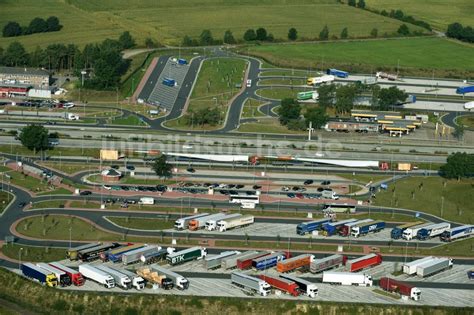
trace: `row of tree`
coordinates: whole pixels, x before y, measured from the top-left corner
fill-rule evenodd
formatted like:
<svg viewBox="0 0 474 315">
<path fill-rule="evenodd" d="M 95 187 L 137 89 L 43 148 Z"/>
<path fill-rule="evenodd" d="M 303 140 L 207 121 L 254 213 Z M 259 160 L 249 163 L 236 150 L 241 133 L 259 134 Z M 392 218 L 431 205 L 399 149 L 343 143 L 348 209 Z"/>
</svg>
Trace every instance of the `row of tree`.
<svg viewBox="0 0 474 315">
<path fill-rule="evenodd" d="M 82 70 L 87 70 L 90 75 L 90 80 L 85 81 L 86 87 L 92 87 L 95 89 L 112 89 L 117 87 L 120 81 L 120 77 L 127 70 L 128 62 L 122 59 L 121 50 L 132 47 L 136 44 L 129 32 L 124 32 L 118 40 L 105 39 L 101 44 L 88 44 L 81 51 L 77 45 L 71 44 L 67 45 L 61 44 L 50 44 L 45 49 L 38 47 L 32 52 L 28 53 L 20 42 L 12 42 L 5 51 L 0 47 L 0 65 L 16 67 L 20 66 L 49 69 L 51 71 L 59 71 L 68 70 L 80 77 Z"/>
<path fill-rule="evenodd" d="M 11 21 L 6 24 L 3 29 L 3 37 L 12 37 L 31 34 L 49 32 L 53 32 L 58 31 L 62 29 L 62 25 L 60 24 L 59 19 L 55 16 L 51 16 L 45 20 L 45 19 L 38 17 L 34 18 L 29 24 L 28 26 L 22 26 L 17 22 Z"/>
<path fill-rule="evenodd" d="M 294 99 L 290 98 L 286 98 L 281 100 L 281 105 L 279 109 L 279 118 L 280 124 L 287 126 L 288 129 L 293 130 L 303 130 L 307 128 L 311 124 L 313 128 L 320 128 L 326 124 L 329 117 L 327 116 L 325 108 L 321 106 L 317 107 L 306 108 L 304 115 L 301 114 L 302 110 L 301 105 Z"/>
<path fill-rule="evenodd" d="M 447 178 L 457 178 L 455 179 L 474 177 L 474 154 L 471 154 L 458 152 L 450 155 L 447 159 L 447 163 L 440 168 L 441 175 Z"/>
<path fill-rule="evenodd" d="M 467 26 L 465 27 L 461 24 L 456 22 L 451 24 L 449 24 L 447 29 L 446 36 L 460 40 L 466 42 L 474 43 L 474 30 L 471 26 Z"/>
<path fill-rule="evenodd" d="M 209 125 L 214 126 L 218 124 L 221 118 L 219 108 L 215 107 L 213 108 L 207 107 L 209 108 L 204 108 L 194 111 L 190 110 L 185 116 L 185 122 L 188 126 L 203 125 Z"/>
</svg>

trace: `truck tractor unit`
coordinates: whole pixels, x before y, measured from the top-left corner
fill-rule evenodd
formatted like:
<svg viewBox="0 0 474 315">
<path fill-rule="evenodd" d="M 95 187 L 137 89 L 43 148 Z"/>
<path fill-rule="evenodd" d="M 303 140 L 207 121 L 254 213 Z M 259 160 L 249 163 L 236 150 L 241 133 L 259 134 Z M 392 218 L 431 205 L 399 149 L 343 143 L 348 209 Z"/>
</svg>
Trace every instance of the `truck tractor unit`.
<svg viewBox="0 0 474 315">
<path fill-rule="evenodd" d="M 58 284 L 62 287 L 70 286 L 72 282 L 70 276 L 65 272 L 55 267 L 45 263 L 37 263 L 39 264 L 35 264 L 40 268 L 43 269 L 55 275 L 58 281 Z"/>
<path fill-rule="evenodd" d="M 207 221 L 212 220 L 218 221 L 223 219 L 228 215 L 224 213 L 215 213 L 217 214 L 213 214 L 193 219 L 189 221 L 188 225 L 188 229 L 192 231 L 194 231 L 205 228 L 206 224 Z"/>
<path fill-rule="evenodd" d="M 297 225 L 296 229 L 296 233 L 299 235 L 304 235 L 308 233 L 312 233 L 314 231 L 319 230 L 321 229 L 323 224 L 328 223 L 332 221 L 332 219 L 328 218 L 324 219 L 322 219 L 308 222 L 304 222 Z"/>
<path fill-rule="evenodd" d="M 81 273 L 73 269 L 63 265 L 60 263 L 56 262 L 52 262 L 48 264 L 54 267 L 65 272 L 71 279 L 72 283 L 76 286 L 81 286 L 83 285 L 85 281 Z"/>
<path fill-rule="evenodd" d="M 402 238 L 402 235 L 405 230 L 412 227 L 423 224 L 423 222 L 419 221 L 415 222 L 411 222 L 403 224 L 393 228 L 391 231 L 391 238 L 394 239 L 398 239 Z"/>
<path fill-rule="evenodd" d="M 209 231 L 212 231 L 217 230 L 217 223 L 220 221 L 235 218 L 243 216 L 241 215 L 243 214 L 235 213 L 233 214 L 229 214 L 219 219 L 208 219 L 205 224 L 205 229 Z"/>
<path fill-rule="evenodd" d="M 176 220 L 174 226 L 175 229 L 179 230 L 183 230 L 188 228 L 188 225 L 190 221 L 198 218 L 207 216 L 210 214 L 206 213 L 200 213 L 202 214 L 198 214 L 182 218 Z"/>
<path fill-rule="evenodd" d="M 421 297 L 421 291 L 416 287 L 408 283 L 386 277 L 382 277 L 379 282 L 379 286 L 385 291 L 398 293 L 401 295 L 406 296 L 413 300 L 418 301 Z"/>
<path fill-rule="evenodd" d="M 94 265 L 94 267 L 110 275 L 114 279 L 115 283 L 115 285 L 125 290 L 131 289 L 132 287 L 132 283 L 130 278 L 116 269 L 109 267 L 105 265 Z"/>
<path fill-rule="evenodd" d="M 272 287 L 286 293 L 296 297 L 300 294 L 298 285 L 294 282 L 294 281 L 283 278 L 276 276 L 259 275 L 260 279 L 266 282 Z"/>
<path fill-rule="evenodd" d="M 450 223 L 437 223 L 439 224 L 434 224 L 423 228 L 418 231 L 416 236 L 418 240 L 426 240 L 434 237 L 439 236 L 444 232 L 449 230 L 451 226 Z"/>
<path fill-rule="evenodd" d="M 81 251 L 86 250 L 91 248 L 96 247 L 101 245 L 101 243 L 91 243 L 87 244 L 72 248 L 69 248 L 66 253 L 66 257 L 72 261 L 74 261 L 78 259 L 78 252 Z"/>
<path fill-rule="evenodd" d="M 367 234 L 370 233 L 376 233 L 380 231 L 385 228 L 385 222 L 381 221 L 376 221 L 374 222 L 369 222 L 358 225 L 352 226 L 351 229 L 351 236 L 356 237 L 362 236 Z"/>
<path fill-rule="evenodd" d="M 335 222 L 329 222 L 322 225 L 323 235 L 328 236 L 334 235 L 338 233 L 339 229 L 341 229 L 345 224 L 357 221 L 356 219 L 346 219 L 348 220 L 344 220 Z"/>
<path fill-rule="evenodd" d="M 271 286 L 267 282 L 256 277 L 251 276 L 240 272 L 235 271 L 231 273 L 231 283 L 243 289 L 251 292 L 260 294 L 262 296 L 266 296 L 270 294 L 271 290 Z"/>
<path fill-rule="evenodd" d="M 189 281 L 184 277 L 178 274 L 177 273 L 155 264 L 148 266 L 150 267 L 152 271 L 156 271 L 159 275 L 163 275 L 171 279 L 173 283 L 174 287 L 180 290 L 184 290 L 189 288 Z"/>
<path fill-rule="evenodd" d="M 285 274 L 283 275 L 279 275 L 279 277 L 285 279 L 290 280 L 294 282 L 298 285 L 300 294 L 305 295 L 311 298 L 315 298 L 318 294 L 318 288 L 315 284 L 308 281 L 304 279 L 289 275 Z"/>
</svg>

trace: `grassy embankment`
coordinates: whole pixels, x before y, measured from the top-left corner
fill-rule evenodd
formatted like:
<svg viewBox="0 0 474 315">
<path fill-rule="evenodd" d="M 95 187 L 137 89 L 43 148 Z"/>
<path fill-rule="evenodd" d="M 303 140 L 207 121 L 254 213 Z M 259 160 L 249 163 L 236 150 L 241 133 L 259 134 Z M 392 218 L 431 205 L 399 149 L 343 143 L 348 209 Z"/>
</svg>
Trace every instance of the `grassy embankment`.
<svg viewBox="0 0 474 315">
<path fill-rule="evenodd" d="M 225 120 L 227 114 L 228 104 L 229 100 L 241 90 L 235 84 L 245 84 L 243 81 L 247 63 L 242 59 L 218 58 L 204 61 L 200 70 L 197 80 L 190 98 L 190 102 L 187 109 L 187 113 L 199 111 L 208 108 L 218 108 L 220 115 L 220 122 L 217 126 L 203 125 L 197 125 L 195 122 L 192 127 L 186 124 L 187 119 L 184 116 L 177 119 L 166 122 L 167 126 L 178 129 L 207 130 L 211 130 L 219 128 Z"/>
<path fill-rule="evenodd" d="M 106 218 L 112 222 L 120 226 L 125 228 L 147 230 L 161 230 L 173 228 L 174 222 L 170 220 L 162 219 L 141 218 L 131 217 L 125 217 L 127 218 L 120 217 L 108 216 L 104 218 Z"/>
<path fill-rule="evenodd" d="M 471 224 L 474 224 L 474 213 L 471 208 L 474 203 L 474 180 L 465 179 L 460 181 L 454 180 L 447 180 L 440 177 L 412 177 L 395 182 L 389 185 L 388 190 L 380 192 L 376 196 L 375 205 L 386 206 L 391 206 L 421 211 L 435 215 L 447 220 Z"/>
<path fill-rule="evenodd" d="M 459 124 L 464 126 L 464 128 L 472 130 L 474 130 L 474 115 L 463 115 L 465 116 L 461 116 L 455 121 Z"/>
<path fill-rule="evenodd" d="M 0 214 L 2 214 L 5 209 L 8 205 L 11 200 L 13 199 L 13 195 L 12 195 L 9 193 L 4 191 L 0 191 Z"/>
<path fill-rule="evenodd" d="M 424 315 L 467 315 L 472 313 L 472 308 L 461 308 L 409 305 L 388 305 L 303 301 L 296 302 L 282 299 L 249 299 L 222 297 L 199 297 L 167 295 L 133 294 L 102 292 L 82 292 L 56 289 L 45 287 L 0 268 L 0 282 L 3 284 L 0 289 L 0 297 L 10 303 L 2 303 L 2 308 L 9 310 L 11 304 L 16 305 L 14 313 L 40 312 L 46 309 L 48 314 L 125 314 L 129 315 L 144 314 L 152 314 L 175 315 L 188 314 L 205 315 L 222 314 L 222 309 L 228 315 L 247 314 L 279 314 L 286 315 L 298 313 L 313 314 L 349 314 L 386 315 L 390 314 L 407 315 L 415 314 Z"/>
<path fill-rule="evenodd" d="M 396 71 L 398 63 L 401 75 L 426 75 L 438 77 L 454 76 L 463 78 L 472 76 L 474 72 L 474 61 L 471 56 L 474 52 L 474 46 L 451 41 L 440 38 L 410 38 L 397 40 L 379 40 L 307 44 L 281 45 L 270 45 L 252 46 L 248 48 L 250 54 L 264 58 L 270 62 L 283 67 L 292 67 L 306 69 L 310 68 L 322 70 L 332 66 L 354 72 L 373 73 L 377 70 L 382 69 L 389 71 Z"/>
<path fill-rule="evenodd" d="M 242 111 L 241 118 L 253 118 L 266 116 L 267 113 L 262 113 L 259 109 L 260 106 L 266 103 L 265 101 L 257 100 L 252 98 L 248 98 L 245 103 Z"/>
</svg>

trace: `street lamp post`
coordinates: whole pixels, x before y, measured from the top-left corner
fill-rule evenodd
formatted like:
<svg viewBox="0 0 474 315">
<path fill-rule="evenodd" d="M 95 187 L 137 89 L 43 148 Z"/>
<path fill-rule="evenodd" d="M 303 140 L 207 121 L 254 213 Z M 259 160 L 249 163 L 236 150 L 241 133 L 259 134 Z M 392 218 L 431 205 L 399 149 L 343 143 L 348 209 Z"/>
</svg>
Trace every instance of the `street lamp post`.
<svg viewBox="0 0 474 315">
<path fill-rule="evenodd" d="M 23 249 L 24 248 L 20 248 L 19 253 L 19 270 L 21 270 L 21 256 Z"/>
</svg>

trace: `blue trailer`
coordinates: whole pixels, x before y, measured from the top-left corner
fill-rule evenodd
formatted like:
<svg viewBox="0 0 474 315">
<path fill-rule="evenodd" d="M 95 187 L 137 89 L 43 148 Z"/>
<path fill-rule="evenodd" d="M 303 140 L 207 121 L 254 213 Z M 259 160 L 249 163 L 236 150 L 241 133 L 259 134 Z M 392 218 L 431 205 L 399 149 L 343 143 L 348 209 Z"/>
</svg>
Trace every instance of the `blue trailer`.
<svg viewBox="0 0 474 315">
<path fill-rule="evenodd" d="M 178 64 L 180 65 L 184 65 L 188 64 L 187 60 L 185 59 L 180 58 L 179 60 L 178 58 Z"/>
<path fill-rule="evenodd" d="M 253 260 L 252 261 L 252 267 L 258 270 L 263 270 L 271 268 L 277 265 L 277 262 L 280 261 L 284 260 L 288 257 L 285 253 L 281 252 L 278 252 L 273 254 L 257 258 Z"/>
<path fill-rule="evenodd" d="M 58 285 L 58 280 L 56 276 L 51 272 L 41 268 L 31 263 L 25 263 L 21 264 L 21 270 L 24 276 L 37 281 L 45 285 L 52 287 L 54 287 Z"/>
<path fill-rule="evenodd" d="M 459 94 L 474 93 L 474 85 L 472 86 L 468 86 L 460 87 L 456 89 L 456 93 Z"/>
<path fill-rule="evenodd" d="M 463 225 L 465 226 L 461 226 L 453 228 L 444 232 L 440 235 L 440 239 L 445 242 L 449 242 L 453 240 L 461 238 L 468 237 L 474 234 L 474 226 L 470 225 Z"/>
<path fill-rule="evenodd" d="M 314 221 L 308 222 L 304 222 L 297 225 L 296 229 L 296 233 L 299 235 L 304 235 L 307 233 L 311 233 L 314 231 L 319 230 L 321 229 L 323 224 L 333 221 L 332 220 L 331 218 L 325 218 L 327 219 L 322 219 Z"/>
<path fill-rule="evenodd" d="M 433 224 L 429 226 L 423 228 L 418 231 L 416 236 L 418 240 L 425 240 L 432 237 L 439 236 L 446 231 L 447 231 L 451 228 L 450 223 L 448 223 L 444 222 L 444 223 Z"/>
<path fill-rule="evenodd" d="M 166 78 L 161 82 L 165 85 L 170 87 L 174 87 L 176 85 L 176 81 L 174 79 Z"/>
<path fill-rule="evenodd" d="M 386 225 L 384 221 L 377 221 L 373 222 L 370 222 L 359 225 L 353 226 L 351 229 L 351 236 L 358 237 L 369 233 L 370 232 L 376 233 L 385 228 L 385 224 Z"/>
<path fill-rule="evenodd" d="M 341 227 L 348 223 L 354 222 L 358 220 L 354 219 L 348 219 L 342 221 L 325 223 L 322 227 L 324 235 L 329 236 L 336 234 Z"/>
<path fill-rule="evenodd" d="M 327 69 L 326 73 L 329 75 L 333 75 L 340 78 L 347 78 L 349 75 L 349 73 L 341 70 L 333 69 Z"/>
</svg>

